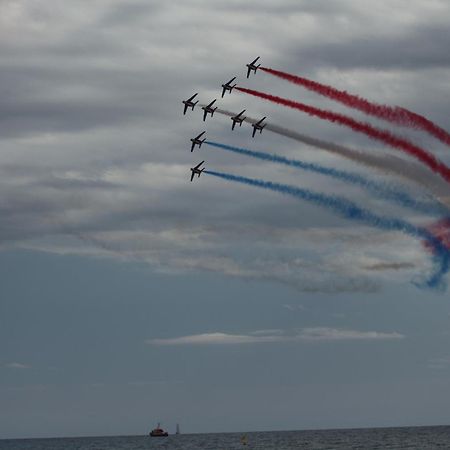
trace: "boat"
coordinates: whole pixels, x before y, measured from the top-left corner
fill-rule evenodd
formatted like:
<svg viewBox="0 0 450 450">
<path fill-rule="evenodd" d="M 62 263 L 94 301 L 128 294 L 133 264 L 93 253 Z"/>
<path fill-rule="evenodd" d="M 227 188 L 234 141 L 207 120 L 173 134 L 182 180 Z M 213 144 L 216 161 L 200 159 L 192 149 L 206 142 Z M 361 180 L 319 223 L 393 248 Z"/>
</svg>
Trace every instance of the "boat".
<svg viewBox="0 0 450 450">
<path fill-rule="evenodd" d="M 152 437 L 166 437 L 168 436 L 168 432 L 164 431 L 160 426 L 160 423 L 158 423 L 157 427 L 152 430 L 149 434 Z"/>
<path fill-rule="evenodd" d="M 176 425 L 176 433 L 174 434 L 178 434 L 176 435 L 180 434 L 180 430 L 178 422 Z"/>
</svg>

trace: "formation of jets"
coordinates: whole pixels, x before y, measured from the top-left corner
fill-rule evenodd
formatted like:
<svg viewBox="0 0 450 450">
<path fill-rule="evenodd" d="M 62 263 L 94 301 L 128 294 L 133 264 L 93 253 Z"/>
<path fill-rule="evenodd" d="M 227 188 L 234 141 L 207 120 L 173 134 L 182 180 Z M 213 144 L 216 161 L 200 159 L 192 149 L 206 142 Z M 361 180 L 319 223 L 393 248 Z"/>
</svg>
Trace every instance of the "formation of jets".
<svg viewBox="0 0 450 450">
<path fill-rule="evenodd" d="M 191 148 L 192 153 L 196 145 L 200 148 L 202 144 L 206 141 L 206 130 L 196 136 L 190 139 L 192 143 Z M 214 113 L 218 108 L 217 106 L 213 106 L 217 100 L 216 98 L 207 105 L 202 106 L 203 114 L 203 122 L 209 113 L 212 118 Z M 189 108 L 193 111 L 199 100 L 193 101 L 198 94 L 198 92 L 186 100 L 183 100 L 184 107 L 183 114 L 185 115 L 188 108 Z M 232 93 L 230 92 L 238 85 L 233 82 L 237 79 L 234 77 L 222 85 L 222 93 L 221 97 L 223 98 L 226 92 Z M 191 173 L 190 181 L 192 182 L 196 174 L 199 178 L 205 169 L 205 167 L 201 168 L 205 161 L 203 161 L 194 167 L 190 167 Z M 232 123 L 232 129 L 233 131 L 237 123 L 241 126 L 246 117 L 242 115 L 247 111 L 244 109 L 238 114 L 231 117 Z M 249 78 L 251 72 L 257 73 L 256 72 L 261 65 L 257 63 L 260 57 L 259 56 L 251 62 L 247 64 L 247 78 Z M 265 117 L 252 124 L 253 129 L 252 138 L 254 138 L 257 130 L 261 134 L 266 125 L 263 121 L 267 118 Z"/>
</svg>

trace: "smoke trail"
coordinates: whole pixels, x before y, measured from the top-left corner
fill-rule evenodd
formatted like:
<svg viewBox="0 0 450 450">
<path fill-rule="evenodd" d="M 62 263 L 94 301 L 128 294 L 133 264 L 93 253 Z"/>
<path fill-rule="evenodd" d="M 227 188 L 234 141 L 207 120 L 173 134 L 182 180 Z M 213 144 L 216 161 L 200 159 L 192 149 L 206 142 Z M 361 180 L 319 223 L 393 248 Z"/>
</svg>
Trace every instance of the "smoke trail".
<svg viewBox="0 0 450 450">
<path fill-rule="evenodd" d="M 447 145 L 450 145 L 450 134 L 446 131 L 425 117 L 404 108 L 397 106 L 391 106 L 374 103 L 355 95 L 337 89 L 331 86 L 322 84 L 305 78 L 269 68 L 260 67 L 261 70 L 298 85 L 300 85 L 309 90 L 339 102 L 354 109 L 364 112 L 364 113 L 390 122 L 394 124 L 408 127 L 425 131 Z"/>
<path fill-rule="evenodd" d="M 427 230 L 433 235 L 440 240 L 444 247 L 450 250 L 450 217 L 446 217 L 434 223 L 428 226 L 427 225 Z M 428 249 L 430 246 L 426 241 L 425 245 Z"/>
<path fill-rule="evenodd" d="M 434 214 L 448 214 L 448 210 L 440 205 L 427 202 L 421 202 L 412 197 L 408 193 L 400 191 L 398 188 L 391 188 L 385 184 L 366 179 L 365 177 L 356 173 L 329 168 L 318 164 L 304 162 L 299 160 L 291 159 L 281 156 L 258 151 L 254 151 L 244 148 L 236 147 L 211 141 L 204 142 L 208 145 L 226 150 L 264 160 L 298 168 L 303 170 L 317 173 L 335 178 L 345 182 L 360 186 L 375 195 L 383 199 L 391 201 L 404 207 L 412 208 L 417 211 Z"/>
<path fill-rule="evenodd" d="M 293 130 L 269 123 L 266 124 L 265 130 L 287 137 L 294 140 L 345 158 L 363 165 L 380 170 L 385 173 L 389 173 L 395 175 L 400 176 L 412 182 L 420 184 L 431 192 L 442 203 L 448 208 L 450 208 L 450 190 L 448 184 L 426 167 L 419 165 L 412 161 L 408 161 L 393 155 L 385 155 L 381 157 L 373 154 L 369 154 L 340 145 L 308 136 Z M 217 108 L 216 112 L 229 117 L 235 116 L 237 113 Z M 247 116 L 243 121 L 254 124 L 259 120 Z"/>
<path fill-rule="evenodd" d="M 236 90 L 286 106 L 326 120 L 346 126 L 357 132 L 364 134 L 371 138 L 385 143 L 416 158 L 429 168 L 443 177 L 446 181 L 450 183 L 450 168 L 430 153 L 407 140 L 396 136 L 388 131 L 375 128 L 369 124 L 357 121 L 345 115 L 317 108 L 301 103 L 246 88 L 236 87 Z"/>
<path fill-rule="evenodd" d="M 433 259 L 435 266 L 433 272 L 425 283 L 425 286 L 431 288 L 444 288 L 443 276 L 447 273 L 450 267 L 450 254 L 440 241 L 427 230 L 413 225 L 400 219 L 385 217 L 376 215 L 369 211 L 344 198 L 335 196 L 328 196 L 324 194 L 288 185 L 213 171 L 205 170 L 204 173 L 227 180 L 258 187 L 265 189 L 282 193 L 318 205 L 334 212 L 345 218 L 363 223 L 383 230 L 394 231 L 400 231 L 413 237 L 426 240 L 433 249 Z"/>
</svg>

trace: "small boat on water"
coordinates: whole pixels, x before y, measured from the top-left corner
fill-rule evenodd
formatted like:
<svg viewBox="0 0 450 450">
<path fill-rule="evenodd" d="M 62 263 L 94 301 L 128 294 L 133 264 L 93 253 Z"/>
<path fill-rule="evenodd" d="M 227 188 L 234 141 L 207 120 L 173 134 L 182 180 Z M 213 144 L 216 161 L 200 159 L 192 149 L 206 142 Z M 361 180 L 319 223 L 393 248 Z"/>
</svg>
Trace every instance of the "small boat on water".
<svg viewBox="0 0 450 450">
<path fill-rule="evenodd" d="M 168 432 L 164 431 L 160 426 L 160 423 L 158 423 L 157 427 L 152 430 L 149 434 L 152 437 L 166 437 L 168 436 Z"/>
</svg>

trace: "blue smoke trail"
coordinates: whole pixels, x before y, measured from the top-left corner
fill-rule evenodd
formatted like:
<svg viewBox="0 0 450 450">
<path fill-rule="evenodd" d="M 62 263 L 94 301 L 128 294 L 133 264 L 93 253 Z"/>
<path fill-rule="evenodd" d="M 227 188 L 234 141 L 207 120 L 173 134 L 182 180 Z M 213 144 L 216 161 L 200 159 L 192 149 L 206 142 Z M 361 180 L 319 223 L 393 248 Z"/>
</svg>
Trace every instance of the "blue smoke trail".
<svg viewBox="0 0 450 450">
<path fill-rule="evenodd" d="M 430 214 L 449 214 L 448 209 L 437 203 L 423 202 L 418 201 L 407 193 L 396 189 L 391 188 L 381 183 L 370 180 L 356 173 L 339 170 L 312 163 L 303 162 L 299 160 L 289 159 L 278 155 L 231 146 L 211 141 L 204 142 L 211 146 L 260 159 L 290 166 L 332 177 L 362 187 L 371 193 L 383 199 L 391 201 L 404 207 L 412 208 L 414 210 Z"/>
<path fill-rule="evenodd" d="M 213 171 L 205 170 L 204 173 L 224 179 L 262 188 L 278 192 L 298 198 L 323 207 L 332 211 L 348 219 L 361 222 L 379 229 L 391 231 L 400 231 L 413 237 L 426 240 L 434 250 L 433 259 L 436 267 L 424 285 L 430 288 L 445 288 L 443 277 L 447 273 L 450 267 L 450 253 L 443 245 L 441 241 L 424 228 L 417 227 L 401 219 L 379 216 L 367 210 L 344 198 L 336 196 L 331 196 L 292 186 L 278 183 Z"/>
</svg>

